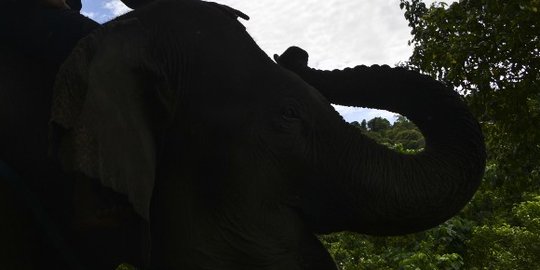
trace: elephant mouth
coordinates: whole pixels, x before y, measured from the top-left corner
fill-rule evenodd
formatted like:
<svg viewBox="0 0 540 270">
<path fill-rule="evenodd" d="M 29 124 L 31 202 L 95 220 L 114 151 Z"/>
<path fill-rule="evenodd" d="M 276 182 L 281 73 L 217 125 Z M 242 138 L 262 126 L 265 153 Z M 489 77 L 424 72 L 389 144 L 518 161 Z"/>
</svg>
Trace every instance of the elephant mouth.
<svg viewBox="0 0 540 270">
<path fill-rule="evenodd" d="M 123 227 L 128 227 L 137 222 L 140 219 L 131 206 L 127 207 L 121 206 L 112 206 L 111 208 L 105 209 L 100 209 L 96 211 L 94 215 L 87 216 L 75 218 L 72 222 L 72 227 L 74 231 L 89 231 L 100 230 L 115 229 Z"/>
<path fill-rule="evenodd" d="M 73 231 L 89 231 L 115 229 L 123 227 L 129 227 L 141 221 L 141 219 L 127 199 L 124 195 L 113 191 L 98 184 L 95 180 L 87 178 L 83 176 L 77 176 L 74 189 L 74 214 L 72 218 L 71 224 Z"/>
</svg>

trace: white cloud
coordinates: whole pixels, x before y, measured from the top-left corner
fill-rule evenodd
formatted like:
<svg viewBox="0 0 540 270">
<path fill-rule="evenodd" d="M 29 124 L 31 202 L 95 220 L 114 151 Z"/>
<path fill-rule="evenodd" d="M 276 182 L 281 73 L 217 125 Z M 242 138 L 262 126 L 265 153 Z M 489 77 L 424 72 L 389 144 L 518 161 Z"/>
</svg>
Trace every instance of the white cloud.
<svg viewBox="0 0 540 270">
<path fill-rule="evenodd" d="M 81 11 L 81 13 L 82 15 L 94 20 L 97 20 L 98 16 L 99 15 L 95 12 L 89 12 Z"/>
<path fill-rule="evenodd" d="M 309 65 L 321 69 L 331 69 L 349 67 L 358 65 L 385 64 L 393 65 L 408 58 L 411 53 L 411 48 L 406 44 L 410 38 L 410 30 L 399 6 L 398 0 L 361 1 L 339 0 L 328 0 L 324 1 L 316 0 L 293 1 L 283 0 L 264 1 L 241 0 L 216 0 L 241 10 L 251 16 L 251 20 L 244 23 L 250 33 L 265 52 L 270 55 L 282 53 L 285 49 L 292 45 L 296 45 L 305 49 L 310 54 Z M 335 106 L 336 110 L 348 121 L 359 121 L 377 116 L 382 116 L 394 120 L 394 114 L 389 112 L 362 108 Z"/>
<path fill-rule="evenodd" d="M 324 1 L 316 0 L 292 1 L 284 0 L 262 1 L 240 0 L 221 0 L 220 2 L 236 7 L 249 15 L 253 18 L 245 24 L 258 43 L 268 54 L 281 53 L 288 47 L 292 45 L 297 45 L 307 50 L 310 54 L 310 65 L 320 68 L 339 68 L 361 64 L 370 64 L 381 63 L 393 65 L 400 61 L 406 60 L 412 50 L 406 45 L 410 37 L 408 28 L 397 0 L 373 1 L 329 0 Z"/>
<path fill-rule="evenodd" d="M 132 10 L 126 6 L 119 0 L 109 0 L 103 4 L 103 7 L 111 12 L 115 17 L 118 16 L 122 15 Z"/>
<path fill-rule="evenodd" d="M 243 23 L 262 49 L 270 56 L 276 53 L 280 54 L 291 45 L 296 45 L 302 47 L 310 54 L 309 65 L 321 69 L 332 69 L 348 67 L 359 65 L 383 64 L 394 65 L 402 61 L 406 61 L 412 52 L 412 48 L 407 45 L 407 41 L 411 39 L 410 30 L 397 0 L 362 1 L 340 0 L 306 0 L 300 1 L 280 0 L 264 1 L 242 0 L 214 0 L 243 11 L 250 16 L 251 20 Z M 377 116 L 382 116 L 393 121 L 395 114 L 385 111 L 339 106 L 335 106 L 337 111 L 348 121 L 359 121 Z M 427 5 L 431 4 L 434 0 L 427 0 Z M 455 1 L 441 1 L 450 3 Z"/>
<path fill-rule="evenodd" d="M 364 119 L 369 120 L 376 117 L 383 117 L 387 119 L 392 123 L 396 120 L 396 114 L 394 113 L 382 110 L 363 108 L 350 107 L 338 105 L 333 105 L 334 107 L 347 122 L 351 122 L 356 121 L 360 122 Z"/>
</svg>

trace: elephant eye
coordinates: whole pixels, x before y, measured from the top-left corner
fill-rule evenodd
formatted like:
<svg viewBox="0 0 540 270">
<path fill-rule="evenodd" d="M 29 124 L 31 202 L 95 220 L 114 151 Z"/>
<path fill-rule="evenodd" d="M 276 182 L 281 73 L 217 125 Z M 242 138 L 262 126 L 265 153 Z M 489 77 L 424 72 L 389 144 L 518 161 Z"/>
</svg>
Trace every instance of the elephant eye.
<svg viewBox="0 0 540 270">
<path fill-rule="evenodd" d="M 282 112 L 282 117 L 285 119 L 297 119 L 299 118 L 299 114 L 297 109 L 291 106 L 287 106 L 289 107 L 284 108 Z"/>
</svg>

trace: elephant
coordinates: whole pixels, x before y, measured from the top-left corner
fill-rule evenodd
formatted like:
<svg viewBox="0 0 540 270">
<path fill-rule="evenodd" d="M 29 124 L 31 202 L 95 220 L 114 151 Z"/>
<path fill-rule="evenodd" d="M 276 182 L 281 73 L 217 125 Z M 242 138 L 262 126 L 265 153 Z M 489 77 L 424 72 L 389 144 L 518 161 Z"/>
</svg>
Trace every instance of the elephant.
<svg viewBox="0 0 540 270">
<path fill-rule="evenodd" d="M 118 248 L 111 251 L 111 255 L 128 259 L 149 254 L 149 260 L 141 262 L 151 269 L 337 269 L 334 261 L 315 235 L 343 231 L 374 235 L 400 235 L 424 230 L 440 224 L 460 211 L 472 197 L 480 183 L 485 168 L 485 146 L 479 125 L 458 94 L 432 78 L 412 71 L 384 66 L 359 66 L 352 69 L 324 71 L 308 68 L 306 51 L 293 46 L 273 61 L 261 50 L 237 19 L 202 1 L 157 0 L 122 16 L 82 39 L 62 66 L 56 78 L 50 112 L 51 152 L 61 166 L 61 171 L 114 191 L 128 200 L 137 218 L 121 228 L 135 228 L 120 242 L 147 248 L 143 251 Z M 426 140 L 426 149 L 415 155 L 402 154 L 378 144 L 344 121 L 330 103 L 385 109 L 405 115 L 418 126 Z M 102 245 L 115 244 L 102 236 L 96 240 Z M 113 253 L 126 251 L 130 256 Z"/>
</svg>

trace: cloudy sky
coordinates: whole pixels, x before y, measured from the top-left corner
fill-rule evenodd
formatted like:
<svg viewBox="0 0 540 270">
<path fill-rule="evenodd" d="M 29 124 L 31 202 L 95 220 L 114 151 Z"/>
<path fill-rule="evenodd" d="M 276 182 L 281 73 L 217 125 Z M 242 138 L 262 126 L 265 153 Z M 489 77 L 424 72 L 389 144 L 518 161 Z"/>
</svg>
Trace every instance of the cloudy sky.
<svg viewBox="0 0 540 270">
<path fill-rule="evenodd" d="M 249 0 L 215 0 L 215 2 L 225 4 L 240 10 L 249 15 L 251 19 L 243 23 L 262 49 L 270 56 L 275 53 L 279 54 L 291 45 L 295 45 L 303 48 L 310 53 L 309 65 L 321 69 L 331 69 L 349 67 L 361 64 L 367 65 L 376 64 L 387 64 L 391 66 L 408 59 L 413 49 L 407 45 L 407 41 L 411 39 L 410 30 L 399 6 L 399 0 L 383 0 L 371 1 L 349 0 L 263 0 L 259 1 Z M 83 0 L 83 14 L 101 23 L 105 22 L 130 10 L 118 0 Z M 342 114 L 347 121 L 359 121 L 377 116 L 383 116 L 393 121 L 393 114 L 389 112 L 356 108 L 337 106 L 337 110 Z M 440 2 L 450 3 L 455 1 L 445 0 Z M 427 4 L 434 0 L 425 0 Z"/>
</svg>

